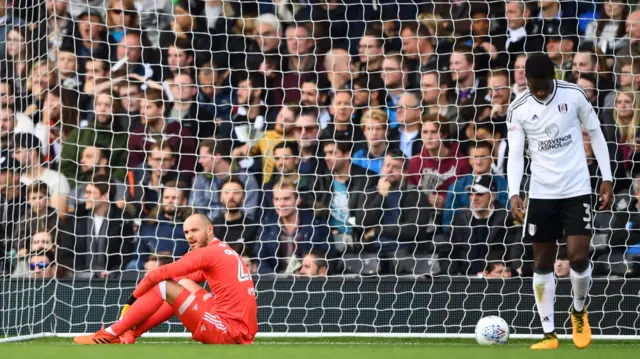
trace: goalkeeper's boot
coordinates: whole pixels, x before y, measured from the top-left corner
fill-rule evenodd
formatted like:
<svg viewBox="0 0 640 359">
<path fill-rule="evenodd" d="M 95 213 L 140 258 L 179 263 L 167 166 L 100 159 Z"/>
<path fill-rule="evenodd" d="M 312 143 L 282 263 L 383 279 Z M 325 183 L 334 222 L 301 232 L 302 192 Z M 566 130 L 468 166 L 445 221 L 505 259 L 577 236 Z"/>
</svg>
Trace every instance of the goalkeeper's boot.
<svg viewBox="0 0 640 359">
<path fill-rule="evenodd" d="M 134 330 L 129 330 L 119 337 L 122 344 L 135 344 L 136 340 L 138 336 L 136 334 Z"/>
<path fill-rule="evenodd" d="M 533 350 L 554 349 L 556 349 L 559 347 L 559 342 L 557 336 L 557 335 L 554 330 L 554 332 L 550 333 L 545 333 L 543 340 L 539 342 L 534 344 L 529 347 Z"/>
<path fill-rule="evenodd" d="M 581 349 L 585 348 L 590 344 L 592 335 L 590 326 L 588 320 L 588 316 L 587 311 L 585 306 L 582 312 L 577 312 L 572 306 L 571 313 L 571 319 L 573 330 L 572 335 L 574 344 L 577 348 Z"/>
<path fill-rule="evenodd" d="M 121 342 L 120 337 L 114 335 L 109 333 L 105 330 L 103 325 L 100 331 L 90 335 L 78 336 L 74 338 L 74 343 L 82 345 L 110 344 L 120 344 Z"/>
</svg>

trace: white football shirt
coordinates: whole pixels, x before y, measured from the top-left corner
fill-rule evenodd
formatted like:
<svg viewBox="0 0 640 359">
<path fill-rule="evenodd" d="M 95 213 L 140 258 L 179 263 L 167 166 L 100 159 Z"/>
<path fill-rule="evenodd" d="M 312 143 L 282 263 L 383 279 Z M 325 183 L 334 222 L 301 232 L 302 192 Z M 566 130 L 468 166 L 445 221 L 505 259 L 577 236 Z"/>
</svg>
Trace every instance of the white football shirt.
<svg viewBox="0 0 640 359">
<path fill-rule="evenodd" d="M 583 144 L 582 127 L 589 131 L 600 130 L 600 123 L 585 93 L 576 85 L 563 81 L 556 80 L 551 95 L 543 102 L 534 97 L 528 89 L 516 98 L 509 107 L 507 121 L 510 145 L 513 140 L 515 146 L 527 139 L 531 161 L 531 179 L 528 197 L 538 199 L 559 199 L 591 194 L 590 176 Z M 519 194 L 520 181 L 512 181 L 509 177 L 509 197 Z"/>
</svg>

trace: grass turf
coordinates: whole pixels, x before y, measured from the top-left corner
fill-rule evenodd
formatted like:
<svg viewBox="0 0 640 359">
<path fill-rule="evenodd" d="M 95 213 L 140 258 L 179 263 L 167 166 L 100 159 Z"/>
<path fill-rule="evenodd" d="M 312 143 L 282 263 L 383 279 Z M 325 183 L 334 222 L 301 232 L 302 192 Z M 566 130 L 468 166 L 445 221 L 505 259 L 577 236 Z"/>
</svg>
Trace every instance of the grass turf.
<svg viewBox="0 0 640 359">
<path fill-rule="evenodd" d="M 633 357 L 638 353 L 640 342 L 604 341 L 594 341 L 586 350 L 579 350 L 574 347 L 571 341 L 563 340 L 559 350 L 545 351 L 532 351 L 527 348 L 532 341 L 520 340 L 513 340 L 506 346 L 480 346 L 471 340 L 397 339 L 359 338 L 341 338 L 299 339 L 289 338 L 259 339 L 251 346 L 205 346 L 186 339 L 143 339 L 134 345 L 113 345 L 75 346 L 70 338 L 46 338 L 37 340 L 4 344 L 0 345 L 0 357 L 5 358 L 45 357 L 49 359 L 102 359 L 129 358 L 141 359 L 174 358 L 184 359 L 212 357 L 219 358 L 242 358 L 281 359 L 285 358 L 324 359 L 368 359 L 385 358 L 401 359 L 418 357 L 431 358 L 438 356 L 446 358 L 470 358 L 477 359 L 507 357 L 522 359 L 531 358 L 566 358 L 574 355 L 583 359 L 608 357 L 613 358 Z"/>
</svg>

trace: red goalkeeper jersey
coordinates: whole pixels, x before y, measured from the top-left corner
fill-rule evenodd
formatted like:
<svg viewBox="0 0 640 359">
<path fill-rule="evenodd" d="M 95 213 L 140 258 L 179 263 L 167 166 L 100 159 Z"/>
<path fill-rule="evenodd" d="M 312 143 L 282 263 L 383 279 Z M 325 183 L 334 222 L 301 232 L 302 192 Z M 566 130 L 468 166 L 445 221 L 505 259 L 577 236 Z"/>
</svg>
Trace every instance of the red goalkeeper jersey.
<svg viewBox="0 0 640 359">
<path fill-rule="evenodd" d="M 162 266 L 148 273 L 138 285 L 133 294 L 137 298 L 139 298 L 161 281 L 178 278 L 186 278 L 199 282 L 206 280 L 214 297 L 214 306 L 216 313 L 233 323 L 236 330 L 240 330 L 246 334 L 254 336 L 257 331 L 257 306 L 254 286 L 248 269 L 242 258 L 224 242 L 215 239 L 207 247 L 196 249 L 189 252 L 176 262 Z"/>
</svg>

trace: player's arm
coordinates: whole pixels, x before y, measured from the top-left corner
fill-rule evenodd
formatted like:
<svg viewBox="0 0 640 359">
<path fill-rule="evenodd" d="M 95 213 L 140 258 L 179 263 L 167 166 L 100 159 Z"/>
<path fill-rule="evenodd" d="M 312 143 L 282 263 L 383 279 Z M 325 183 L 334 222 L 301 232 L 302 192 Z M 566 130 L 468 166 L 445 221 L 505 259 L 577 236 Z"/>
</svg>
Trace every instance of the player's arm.
<svg viewBox="0 0 640 359">
<path fill-rule="evenodd" d="M 207 258 L 206 253 L 209 252 L 203 249 L 189 252 L 182 258 L 177 261 L 160 267 L 148 273 L 138 285 L 134 291 L 129 303 L 130 305 L 137 298 L 143 295 L 157 284 L 164 280 L 187 276 L 193 273 L 207 268 L 211 262 Z"/>
<path fill-rule="evenodd" d="M 520 222 L 524 220 L 523 216 L 524 206 L 522 200 L 519 195 L 522 178 L 524 174 L 524 157 L 525 135 L 524 131 L 513 109 L 509 109 L 507 118 L 509 154 L 507 168 L 507 173 L 509 196 L 511 203 L 511 211 L 514 218 Z"/>
<path fill-rule="evenodd" d="M 600 185 L 600 195 L 602 204 L 600 209 L 608 208 L 611 204 L 613 197 L 612 183 L 613 179 L 610 162 L 610 156 L 607 143 L 603 133 L 601 129 L 600 122 L 592 106 L 585 97 L 580 96 L 580 101 L 578 105 L 578 117 L 580 121 L 589 134 L 591 145 L 595 156 L 604 182 Z"/>
</svg>

